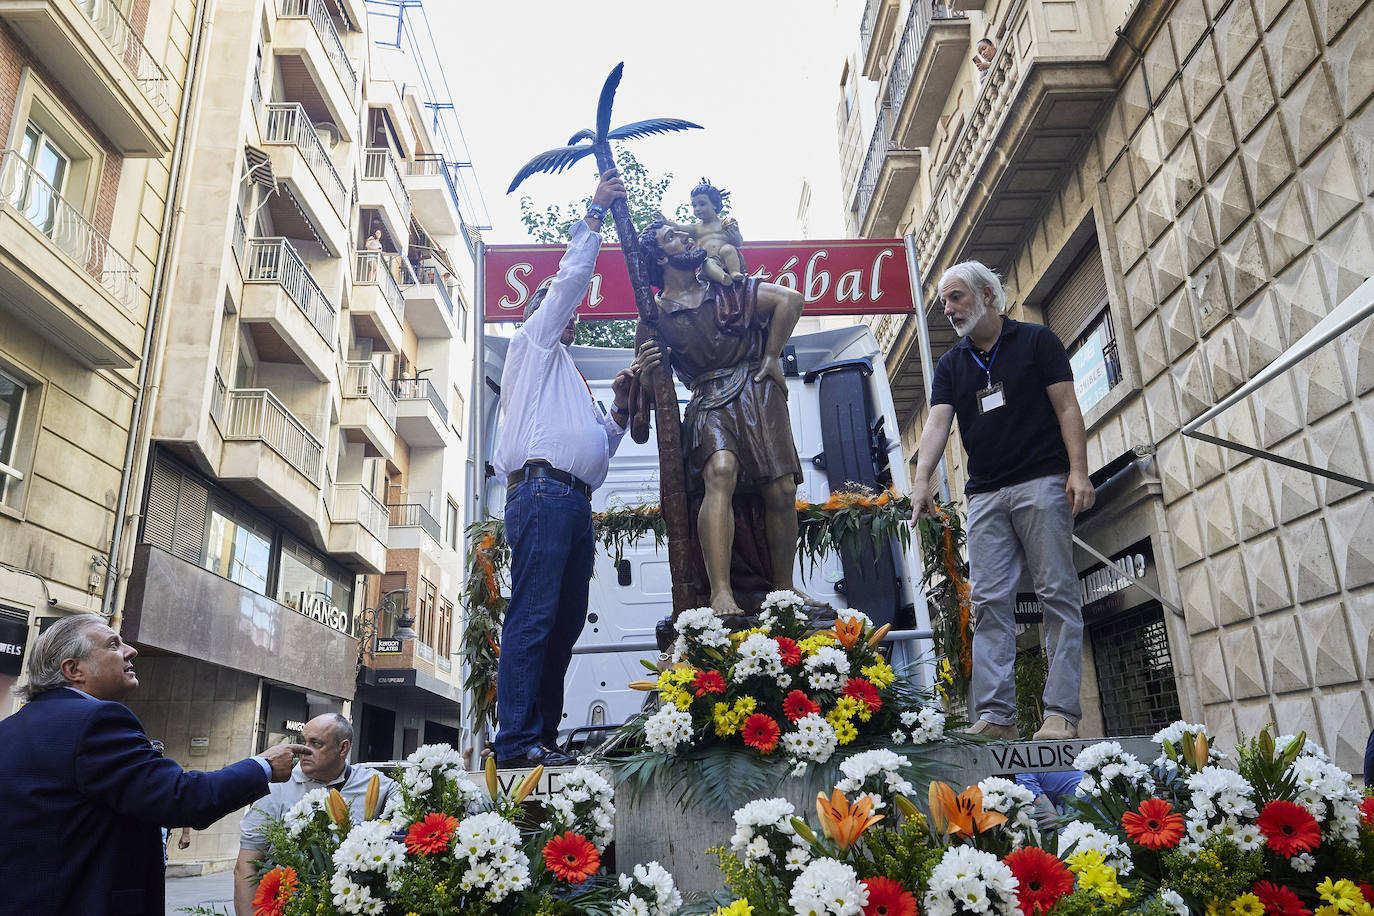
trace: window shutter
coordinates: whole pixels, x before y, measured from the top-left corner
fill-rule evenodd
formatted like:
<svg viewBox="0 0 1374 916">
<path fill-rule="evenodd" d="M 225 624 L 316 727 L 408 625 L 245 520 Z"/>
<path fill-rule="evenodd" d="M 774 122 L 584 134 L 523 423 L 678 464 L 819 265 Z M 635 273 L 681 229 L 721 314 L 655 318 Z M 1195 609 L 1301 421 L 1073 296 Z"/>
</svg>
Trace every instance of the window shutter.
<svg viewBox="0 0 1374 916">
<path fill-rule="evenodd" d="M 181 474 L 178 495 L 175 535 L 172 552 L 183 559 L 199 565 L 203 559 L 208 497 L 208 489 L 188 475 Z"/>
<path fill-rule="evenodd" d="M 1071 345 L 1096 315 L 1107 298 L 1107 285 L 1099 246 L 1093 244 L 1052 295 L 1044 308 L 1045 323 L 1067 347 Z"/>
<path fill-rule="evenodd" d="M 180 474 L 159 460 L 154 463 L 149 486 L 148 504 L 145 514 L 143 530 L 143 541 L 170 552 L 173 548 L 177 496 Z"/>
</svg>

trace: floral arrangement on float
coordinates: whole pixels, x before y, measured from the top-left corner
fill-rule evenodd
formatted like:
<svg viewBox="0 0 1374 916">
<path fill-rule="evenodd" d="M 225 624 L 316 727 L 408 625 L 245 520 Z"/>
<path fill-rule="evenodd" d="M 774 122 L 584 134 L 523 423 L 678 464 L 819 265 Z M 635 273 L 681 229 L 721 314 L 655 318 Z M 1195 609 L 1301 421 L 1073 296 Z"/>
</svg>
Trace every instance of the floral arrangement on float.
<svg viewBox="0 0 1374 916">
<path fill-rule="evenodd" d="M 1303 735 L 1274 737 L 1267 731 L 1237 747 L 1235 766 L 1212 748 L 1204 728 L 1179 722 L 1154 736 L 1163 753 L 1149 766 L 1110 741 L 1089 746 L 1074 763 L 1085 774 L 1069 815 L 1038 820 L 1031 792 L 1006 779 L 990 778 L 961 791 L 938 781 L 929 784 L 925 815 L 913 804 L 909 760 L 891 751 L 873 750 L 847 758 L 840 766 L 844 778 L 817 797 L 815 820 L 807 820 L 784 798 L 753 800 L 734 812 L 736 830 L 728 848 L 716 848 L 730 894 L 712 916 L 1085 916 L 1089 914 L 1168 916 L 1338 916 L 1374 913 L 1374 797 L 1363 797 L 1352 779 Z"/>
<path fill-rule="evenodd" d="M 689 609 L 678 616 L 671 666 L 652 680 L 632 682 L 631 687 L 658 693 L 658 708 L 625 726 L 625 745 L 642 749 L 612 764 L 635 786 L 665 777 L 681 790 L 683 802 L 702 801 L 727 810 L 758 794 L 770 779 L 790 774 L 828 778 L 836 756 L 879 745 L 907 748 L 921 776 L 931 771 L 920 747 L 943 739 L 949 719 L 928 695 L 896 672 L 877 650 L 889 627 L 875 627 L 867 615 L 851 609 L 841 610 L 832 629 L 812 630 L 801 599 L 789 590 L 769 593 L 758 614 L 759 627 L 730 633 L 710 608 Z"/>
<path fill-rule="evenodd" d="M 364 800 L 364 820 L 352 824 L 347 803 L 337 790 L 314 790 L 264 830 L 269 843 L 253 903 L 253 916 L 333 916 L 337 914 L 519 916 L 673 916 L 682 902 L 671 875 L 656 863 L 635 866 L 631 875 L 602 875 L 602 855 L 613 837 L 613 787 L 595 770 L 580 767 L 561 776 L 558 789 L 543 800 L 540 812 L 528 800 L 544 771 L 537 767 L 509 795 L 500 793 L 494 761 L 488 761 L 485 791 L 468 778 L 454 749 L 441 744 L 423 746 L 408 758 L 384 811 L 377 810 L 378 780 L 375 775 Z"/>
</svg>

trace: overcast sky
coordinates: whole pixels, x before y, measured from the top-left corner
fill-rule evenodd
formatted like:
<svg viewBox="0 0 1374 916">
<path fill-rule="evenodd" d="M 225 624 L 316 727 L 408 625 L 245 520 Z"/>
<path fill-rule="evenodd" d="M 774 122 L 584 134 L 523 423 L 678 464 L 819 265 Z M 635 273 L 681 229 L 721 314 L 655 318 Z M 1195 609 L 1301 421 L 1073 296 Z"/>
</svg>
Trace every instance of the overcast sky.
<svg viewBox="0 0 1374 916">
<path fill-rule="evenodd" d="M 835 115 L 843 59 L 857 41 L 863 0 L 708 0 L 671 6 L 650 0 L 579 3 L 523 0 L 503 3 L 436 2 L 425 5 L 493 227 L 483 237 L 496 244 L 528 240 L 519 218 L 518 197 L 528 193 L 539 205 L 572 202 L 591 192 L 596 181 L 590 156 L 562 175 L 533 175 L 512 196 L 505 193 L 513 174 L 535 154 L 562 144 L 578 129 L 594 127 L 596 101 L 607 73 L 622 59 L 626 66 L 613 111 L 612 126 L 652 117 L 682 117 L 706 129 L 631 141 L 635 153 L 652 173 L 674 173 L 664 209 L 671 212 L 703 174 L 732 193 L 732 203 L 746 240 L 797 238 L 797 210 L 804 177 L 813 185 L 809 228 L 812 239 L 843 237 Z"/>
</svg>

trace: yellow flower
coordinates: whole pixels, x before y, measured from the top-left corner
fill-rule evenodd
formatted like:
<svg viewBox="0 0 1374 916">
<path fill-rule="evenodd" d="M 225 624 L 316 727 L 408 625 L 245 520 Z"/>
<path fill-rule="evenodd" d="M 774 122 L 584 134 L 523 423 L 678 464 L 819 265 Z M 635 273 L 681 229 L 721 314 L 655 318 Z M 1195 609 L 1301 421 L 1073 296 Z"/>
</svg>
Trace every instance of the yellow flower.
<svg viewBox="0 0 1374 916">
<path fill-rule="evenodd" d="M 1315 887 L 1322 900 L 1334 906 L 1341 912 L 1350 912 L 1356 907 L 1365 902 L 1362 894 L 1357 886 L 1351 881 L 1345 878 L 1335 882 L 1329 876 Z"/>
<path fill-rule="evenodd" d="M 799 641 L 798 646 L 804 657 L 812 656 L 821 648 L 836 645 L 836 639 L 832 631 L 821 631 Z"/>
<path fill-rule="evenodd" d="M 662 698 L 667 702 L 671 702 L 681 710 L 686 711 L 690 710 L 694 696 L 689 686 L 694 681 L 698 670 L 690 666 L 683 667 L 670 669 L 661 673 L 658 679 L 658 689 Z"/>
<path fill-rule="evenodd" d="M 885 660 L 880 658 L 873 664 L 862 668 L 861 672 L 877 689 L 886 689 L 895 681 L 895 675 L 893 670 Z"/>
<path fill-rule="evenodd" d="M 1219 902 L 1215 897 L 1207 902 L 1204 912 L 1204 916 L 1225 916 L 1224 912 L 1219 906 Z"/>
<path fill-rule="evenodd" d="M 737 699 L 733 705 L 718 701 L 714 706 L 712 715 L 716 734 L 720 737 L 727 737 L 738 732 L 747 718 L 755 711 L 757 704 L 753 697 L 746 696 Z"/>
<path fill-rule="evenodd" d="M 1245 893 L 1232 900 L 1229 906 L 1229 916 L 1264 916 L 1265 910 L 1264 905 L 1254 893 Z"/>
<path fill-rule="evenodd" d="M 1084 849 L 1075 852 L 1068 857 L 1067 861 L 1068 869 L 1076 875 L 1087 869 L 1104 865 L 1105 861 L 1101 852 L 1091 849 Z"/>
<path fill-rule="evenodd" d="M 1343 916 L 1335 905 L 1326 904 L 1316 908 L 1314 912 L 1314 916 Z"/>
<path fill-rule="evenodd" d="M 837 742 L 840 745 L 847 745 L 856 739 L 858 734 L 856 726 L 851 722 L 846 720 L 839 723 L 834 726 Z"/>
<path fill-rule="evenodd" d="M 1119 885 L 1115 869 L 1101 864 L 1095 864 L 1081 870 L 1078 875 L 1078 889 L 1094 891 L 1104 902 L 1111 904 L 1120 903 L 1130 899 L 1131 894 Z"/>
<path fill-rule="evenodd" d="M 710 916 L 752 916 L 753 912 L 752 907 L 747 900 L 742 898 L 734 901 L 727 906 L 723 906 L 716 909 Z"/>
<path fill-rule="evenodd" d="M 758 633 L 762 633 L 767 635 L 767 631 L 760 627 L 747 629 L 734 632 L 729 635 L 729 639 L 738 646 L 741 643 L 751 635 Z"/>
</svg>

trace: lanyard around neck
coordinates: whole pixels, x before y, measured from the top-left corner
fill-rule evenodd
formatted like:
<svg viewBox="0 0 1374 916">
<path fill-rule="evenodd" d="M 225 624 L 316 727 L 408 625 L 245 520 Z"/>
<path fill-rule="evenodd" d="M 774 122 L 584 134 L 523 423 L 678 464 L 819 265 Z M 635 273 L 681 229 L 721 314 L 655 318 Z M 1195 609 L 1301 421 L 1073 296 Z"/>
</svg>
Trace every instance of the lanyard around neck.
<svg viewBox="0 0 1374 916">
<path fill-rule="evenodd" d="M 995 360 L 998 351 L 1000 347 L 1000 335 L 998 340 L 990 354 L 988 361 L 985 364 L 980 357 L 976 353 L 974 348 L 970 345 L 969 352 L 975 361 L 985 372 L 987 376 L 988 387 L 991 388 L 992 384 L 991 373 L 991 368 Z"/>
</svg>

